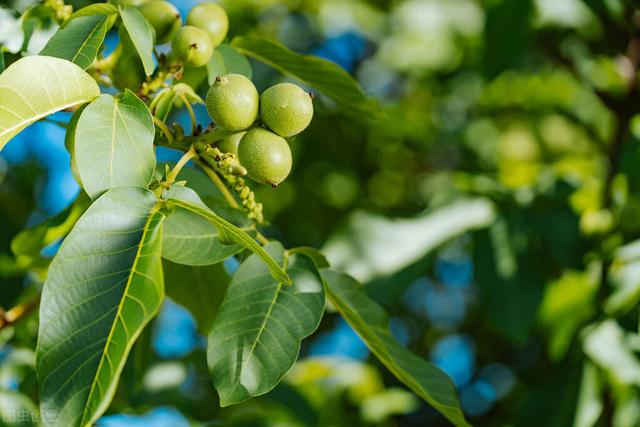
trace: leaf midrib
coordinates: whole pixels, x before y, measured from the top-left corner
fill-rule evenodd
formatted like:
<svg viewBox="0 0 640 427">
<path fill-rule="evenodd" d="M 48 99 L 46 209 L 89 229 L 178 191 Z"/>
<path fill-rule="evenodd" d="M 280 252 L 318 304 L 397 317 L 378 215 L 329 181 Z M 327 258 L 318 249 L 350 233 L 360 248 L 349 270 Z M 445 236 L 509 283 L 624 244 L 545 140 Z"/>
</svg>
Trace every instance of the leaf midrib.
<svg viewBox="0 0 640 427">
<path fill-rule="evenodd" d="M 85 46 L 92 37 L 99 27 L 101 27 L 106 20 L 108 18 L 105 16 L 96 23 L 91 31 L 87 36 L 76 52 L 71 61 L 75 63 L 75 61 L 80 53 L 81 53 Z"/>
</svg>

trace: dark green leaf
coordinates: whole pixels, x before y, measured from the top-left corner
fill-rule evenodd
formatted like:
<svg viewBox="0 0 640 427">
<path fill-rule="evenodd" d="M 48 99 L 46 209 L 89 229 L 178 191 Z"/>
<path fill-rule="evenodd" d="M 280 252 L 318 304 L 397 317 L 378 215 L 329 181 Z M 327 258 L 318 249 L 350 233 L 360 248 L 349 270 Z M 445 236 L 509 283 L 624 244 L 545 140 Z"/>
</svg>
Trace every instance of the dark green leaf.
<svg viewBox="0 0 640 427">
<path fill-rule="evenodd" d="M 215 264 L 220 262 L 243 249 L 241 244 L 223 244 L 220 240 L 220 233 L 217 227 L 204 217 L 184 208 L 176 207 L 165 221 L 163 236 L 163 250 L 162 254 L 164 258 L 176 263 L 195 266 Z M 209 209 L 201 200 L 195 191 L 186 187 L 174 186 L 166 193 L 166 198 L 170 200 L 174 199 L 187 201 L 198 205 L 204 209 Z"/>
<path fill-rule="evenodd" d="M 82 113 L 76 127 L 73 154 L 83 187 L 91 197 L 95 198 L 108 189 L 119 187 L 146 187 L 151 181 L 155 166 L 155 155 L 153 145 L 155 130 L 151 115 L 146 105 L 131 92 L 127 91 L 120 99 L 107 94 L 102 95 L 88 106 Z"/>
<path fill-rule="evenodd" d="M 318 250 L 314 248 L 310 247 L 297 247 L 289 250 L 289 253 L 299 253 L 304 255 L 310 258 L 315 264 L 318 269 L 327 268 L 331 266 L 325 256 Z"/>
<path fill-rule="evenodd" d="M 57 415 L 56 426 L 90 425 L 106 410 L 112 398 L 121 372 L 131 347 L 143 328 L 156 313 L 162 301 L 164 294 L 161 254 L 163 212 L 159 211 L 155 195 L 147 190 L 136 188 L 119 188 L 107 192 L 94 203 L 80 219 L 62 245 L 51 265 L 42 295 L 36 366 L 39 378 L 41 405 L 44 410 Z"/>
<path fill-rule="evenodd" d="M 210 372 L 222 406 L 235 404 L 270 391 L 291 367 L 297 358 L 301 340 L 312 333 L 318 327 L 324 308 L 324 292 L 318 272 L 311 259 L 299 254 L 286 255 L 280 243 L 270 243 L 265 247 L 269 254 L 286 268 L 293 281 L 292 286 L 286 286 L 274 278 L 258 256 L 252 255 L 243 262 L 233 277 L 228 291 L 209 335 L 207 355 Z"/>
<path fill-rule="evenodd" d="M 398 379 L 457 426 L 468 426 L 458 402 L 453 384 L 447 375 L 434 366 L 403 347 L 393 336 L 389 331 L 387 314 L 384 310 L 367 296 L 362 286 L 348 275 L 328 270 L 322 270 L 322 276 L 328 298 L 345 319 L 354 329 L 376 356 L 394 375 Z"/>
<path fill-rule="evenodd" d="M 15 236 L 11 243 L 11 249 L 14 254 L 18 256 L 24 255 L 31 256 L 35 256 L 39 255 L 42 249 L 63 237 L 69 232 L 76 222 L 89 206 L 90 201 L 85 193 L 81 193 L 75 202 L 62 212 L 55 216 L 46 220 L 39 225 L 24 230 Z"/>
<path fill-rule="evenodd" d="M 60 28 L 48 42 L 40 53 L 42 55 L 56 57 L 68 60 L 76 64 L 86 70 L 93 62 L 106 34 L 108 17 L 104 15 L 93 15 L 78 18 L 73 20 L 65 28 Z"/>
<path fill-rule="evenodd" d="M 251 236 L 215 213 L 208 208 L 203 207 L 200 205 L 189 201 L 177 199 L 172 199 L 173 204 L 178 207 L 191 211 L 205 218 L 217 227 L 227 233 L 228 236 L 248 249 L 260 257 L 266 263 L 270 270 L 272 275 L 279 281 L 286 284 L 291 284 L 291 280 L 288 275 L 279 263 L 274 260 Z"/>
<path fill-rule="evenodd" d="M 212 56 L 207 66 L 208 83 L 212 85 L 217 76 L 234 73 L 243 75 L 250 79 L 252 76 L 252 69 L 250 64 L 246 57 L 238 52 L 235 48 L 228 44 L 221 44 L 215 48 Z"/>
<path fill-rule="evenodd" d="M 207 266 L 195 267 L 178 264 L 165 260 L 163 265 L 165 280 L 166 295 L 174 301 L 189 310 L 196 320 L 199 331 L 204 334 L 208 333 L 221 305 L 229 284 L 229 278 L 222 263 L 215 264 Z"/>
<path fill-rule="evenodd" d="M 120 15 L 122 19 L 122 23 L 135 47 L 143 64 L 144 69 L 147 76 L 151 75 L 155 68 L 153 60 L 153 49 L 155 37 L 154 29 L 146 20 L 140 11 L 134 7 L 125 7 L 120 9 Z"/>
<path fill-rule="evenodd" d="M 297 54 L 276 42 L 259 36 L 249 36 L 245 37 L 235 37 L 231 45 L 245 55 L 253 57 L 287 75 L 291 75 L 333 99 L 342 109 L 346 114 L 367 119 L 375 118 L 379 113 L 378 105 L 373 99 L 366 97 L 358 85 L 348 73 L 335 63 L 314 56 Z"/>
<path fill-rule="evenodd" d="M 0 43 L 0 72 L 1 74 L 3 70 L 4 72 L 5 67 L 4 52 L 3 46 Z"/>
</svg>

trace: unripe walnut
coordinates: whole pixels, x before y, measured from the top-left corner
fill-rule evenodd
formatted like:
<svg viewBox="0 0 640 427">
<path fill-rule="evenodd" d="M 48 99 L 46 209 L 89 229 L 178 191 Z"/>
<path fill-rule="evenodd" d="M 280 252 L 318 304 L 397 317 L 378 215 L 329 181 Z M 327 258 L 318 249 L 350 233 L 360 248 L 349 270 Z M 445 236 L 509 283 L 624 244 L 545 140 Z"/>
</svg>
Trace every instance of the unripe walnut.
<svg viewBox="0 0 640 427">
<path fill-rule="evenodd" d="M 256 120 L 258 115 L 259 101 L 259 96 L 257 91 L 251 80 L 242 75 L 236 74 L 230 74 L 223 76 L 218 76 L 209 89 L 206 98 L 206 106 L 209 113 L 215 123 L 220 127 L 226 130 L 235 131 L 240 131 L 249 128 Z"/>
<path fill-rule="evenodd" d="M 289 83 L 279 83 L 265 90 L 260 98 L 260 113 L 262 121 L 272 130 L 279 135 L 285 137 L 293 136 L 303 131 L 311 122 L 313 115 L 313 105 L 311 95 L 295 84 Z"/>
<path fill-rule="evenodd" d="M 292 166 L 292 153 L 286 140 L 268 130 L 261 128 L 255 128 L 248 131 L 242 139 L 238 148 L 238 157 L 241 164 L 247 171 L 250 178 L 258 182 L 270 185 L 274 187 L 281 183 L 290 173 Z"/>
<path fill-rule="evenodd" d="M 190 26 L 184 26 L 178 30 L 171 40 L 172 50 L 174 57 L 180 61 L 184 66 L 197 67 L 205 65 L 211 58 L 213 51 L 213 47 L 207 33 L 198 28 Z"/>
<path fill-rule="evenodd" d="M 238 132 L 224 138 L 218 142 L 217 146 L 222 152 L 229 153 L 233 154 L 237 156 L 238 154 L 238 147 L 242 138 L 247 133 L 243 131 L 244 132 Z"/>
<path fill-rule="evenodd" d="M 195 26 L 207 32 L 214 47 L 219 45 L 226 37 L 228 30 L 228 17 L 224 9 L 216 3 L 202 3 L 195 6 L 189 13 L 187 17 L 187 25 Z"/>
</svg>

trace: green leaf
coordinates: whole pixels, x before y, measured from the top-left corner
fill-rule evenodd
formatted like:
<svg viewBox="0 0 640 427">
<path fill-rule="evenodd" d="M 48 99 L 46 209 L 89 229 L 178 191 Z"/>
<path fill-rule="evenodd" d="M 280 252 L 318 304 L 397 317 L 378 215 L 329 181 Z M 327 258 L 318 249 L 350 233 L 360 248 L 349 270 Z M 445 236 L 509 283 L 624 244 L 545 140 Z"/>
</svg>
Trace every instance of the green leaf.
<svg viewBox="0 0 640 427">
<path fill-rule="evenodd" d="M 76 65 L 63 59 L 43 56 L 29 56 L 16 61 L 5 70 L 0 76 L 0 150 L 12 138 L 29 125 L 34 122 L 58 111 L 79 106 L 99 96 L 100 91 L 96 81 Z"/>
<path fill-rule="evenodd" d="M 274 68 L 284 74 L 293 76 L 308 85 L 318 90 L 334 100 L 346 114 L 367 119 L 375 118 L 379 113 L 379 108 L 376 101 L 365 96 L 360 87 L 345 70 L 333 62 L 310 55 L 301 55 L 294 52 L 274 41 L 258 36 L 234 37 L 231 45 L 244 54 L 252 57 Z"/>
<path fill-rule="evenodd" d="M 0 73 L 2 73 L 3 72 L 5 68 L 4 49 L 2 45 L 0 43 Z"/>
<path fill-rule="evenodd" d="M 174 263 L 164 260 L 163 265 L 166 293 L 173 301 L 187 309 L 195 318 L 199 331 L 204 334 L 208 334 L 229 286 L 229 276 L 221 263 L 205 266 L 192 267 Z"/>
<path fill-rule="evenodd" d="M 108 191 L 94 203 L 80 219 L 62 245 L 51 265 L 42 295 L 36 366 L 39 379 L 41 404 L 43 409 L 57 415 L 56 426 L 90 426 L 107 408 L 112 398 L 121 372 L 132 345 L 144 327 L 157 312 L 164 295 L 161 255 L 163 213 L 159 211 L 155 195 L 147 190 L 136 188 L 121 188 Z"/>
<path fill-rule="evenodd" d="M 220 240 L 220 232 L 217 227 L 204 217 L 184 208 L 176 207 L 165 221 L 163 236 L 163 257 L 173 262 L 193 266 L 214 264 L 222 261 L 243 249 L 241 244 L 224 245 Z M 174 186 L 165 194 L 168 200 L 174 199 L 187 201 L 198 205 L 204 209 L 209 209 L 201 200 L 195 191 L 189 188 L 180 186 Z"/>
<path fill-rule="evenodd" d="M 299 254 L 286 255 L 280 243 L 271 243 L 266 246 L 268 253 L 285 267 L 293 282 L 292 286 L 286 286 L 273 278 L 269 271 L 255 254 L 243 262 L 232 278 L 227 294 L 209 335 L 207 357 L 213 383 L 220 397 L 220 406 L 228 406 L 265 393 L 272 390 L 297 359 L 301 340 L 312 333 L 318 327 L 324 308 L 324 293 L 319 275 L 311 259 Z"/>
<path fill-rule="evenodd" d="M 68 18 L 62 23 L 62 27 L 64 28 L 74 20 L 78 18 L 90 16 L 101 15 L 105 15 L 111 19 L 112 16 L 118 13 L 118 9 L 115 5 L 108 3 L 98 3 L 94 4 L 91 4 L 76 11 Z"/>
<path fill-rule="evenodd" d="M 137 187 L 146 188 L 152 179 L 156 163 L 153 145 L 155 129 L 151 115 L 146 105 L 129 90 L 119 99 L 107 94 L 102 95 L 84 109 L 76 126 L 73 156 L 83 187 L 93 200 L 108 189 L 119 187 Z"/>
<path fill-rule="evenodd" d="M 39 413 L 37 407 L 29 397 L 21 392 L 9 390 L 0 390 L 0 420 L 4 420 L 3 425 L 14 427 L 25 427 L 38 426 Z M 48 414 L 42 414 L 44 418 Z"/>
<path fill-rule="evenodd" d="M 602 385 L 599 376 L 598 369 L 588 361 L 584 363 L 579 395 L 577 401 L 576 413 L 573 427 L 591 427 L 595 426 L 603 410 Z"/>
<path fill-rule="evenodd" d="M 374 354 L 394 375 L 398 379 L 443 415 L 456 426 L 468 426 L 458 402 L 454 387 L 448 376 L 434 366 L 403 347 L 393 336 L 389 330 L 387 313 L 366 295 L 362 286 L 348 275 L 328 270 L 322 270 L 322 276 L 327 296 L 330 301 L 364 341 L 369 348 Z"/>
<path fill-rule="evenodd" d="M 155 37 L 155 33 L 153 28 L 146 20 L 140 11 L 134 7 L 125 7 L 119 9 L 123 24 L 143 64 L 146 76 L 150 76 L 153 72 L 155 67 L 153 60 L 153 50 Z"/>
<path fill-rule="evenodd" d="M 18 256 L 35 256 L 39 255 L 42 249 L 58 240 L 68 234 L 76 222 L 89 206 L 89 198 L 82 192 L 75 202 L 66 209 L 57 215 L 33 227 L 23 230 L 15 236 L 11 243 L 11 249 L 14 254 Z"/>
<path fill-rule="evenodd" d="M 325 256 L 318 250 L 312 247 L 297 247 L 289 250 L 289 253 L 299 253 L 304 255 L 310 258 L 314 263 L 318 269 L 327 268 L 331 266 Z"/>
<path fill-rule="evenodd" d="M 69 23 L 66 27 L 59 29 L 48 42 L 40 53 L 42 55 L 60 58 L 68 60 L 76 64 L 86 70 L 93 62 L 106 34 L 108 21 L 108 17 L 104 15 L 93 15 L 78 18 Z"/>
<path fill-rule="evenodd" d="M 252 69 L 250 64 L 246 57 L 240 53 L 232 46 L 228 44 L 221 44 L 215 48 L 211 58 L 207 65 L 208 84 L 213 84 L 217 76 L 233 73 L 243 75 L 250 79 L 252 76 Z"/>
<path fill-rule="evenodd" d="M 286 284 L 291 284 L 291 279 L 279 263 L 274 260 L 252 237 L 237 227 L 213 212 L 211 210 L 200 205 L 189 201 L 177 199 L 172 199 L 173 204 L 178 207 L 184 208 L 204 217 L 217 227 L 227 233 L 230 238 L 231 238 L 259 256 L 267 265 L 273 276 L 279 281 Z"/>
</svg>

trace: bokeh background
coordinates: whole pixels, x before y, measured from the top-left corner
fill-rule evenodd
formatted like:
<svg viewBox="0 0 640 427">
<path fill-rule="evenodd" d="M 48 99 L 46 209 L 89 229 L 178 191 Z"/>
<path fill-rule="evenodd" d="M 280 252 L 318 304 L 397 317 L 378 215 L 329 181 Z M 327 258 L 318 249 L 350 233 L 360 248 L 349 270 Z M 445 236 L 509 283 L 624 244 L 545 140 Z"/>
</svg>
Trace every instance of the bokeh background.
<svg viewBox="0 0 640 427">
<path fill-rule="evenodd" d="M 230 35 L 258 33 L 275 38 L 292 49 L 334 61 L 354 76 L 367 94 L 379 100 L 384 115 L 375 122 L 359 122 L 321 96 L 316 101 L 317 112 L 311 127 L 293 141 L 295 171 L 279 188 L 255 187 L 270 224 L 264 232 L 286 244 L 320 247 L 335 267 L 345 270 L 367 285 L 367 292 L 390 312 L 393 335 L 403 344 L 444 370 L 456 385 L 465 415 L 476 426 L 640 426 L 638 303 L 640 295 L 640 191 L 640 98 L 638 94 L 638 63 L 640 59 L 640 15 L 633 0 L 230 0 L 221 2 L 230 15 Z M 303 344 L 299 361 L 273 393 L 233 407 L 220 409 L 204 367 L 205 338 L 196 330 L 194 317 L 176 302 L 168 301 L 142 342 L 154 349 L 140 366 L 132 356 L 111 411 L 99 421 L 99 426 L 446 426 L 446 421 L 396 381 L 374 358 L 349 326 L 329 309 L 318 331 Z M 9 248 L 12 237 L 25 226 L 34 225 L 64 210 L 79 194 L 64 144 L 64 128 L 52 121 L 40 122 L 18 135 L 0 154 L 0 306 L 7 308 L 42 284 L 42 276 L 26 272 Z M 0 409 L 34 407 L 35 387 L 33 341 L 38 319 L 33 318 L 0 332 Z M 11 53 L 21 48 L 21 22 L 12 10 L 23 11 L 33 1 L 0 1 L 0 44 Z M 252 62 L 254 79 L 259 91 L 285 78 L 263 65 Z M 40 25 L 26 47 L 28 52 L 37 53 L 56 29 Z M 184 17 L 197 1 L 173 1 Z M 159 159 L 173 161 L 177 153 L 159 148 Z M 177 110 L 171 120 L 188 125 L 186 112 Z M 117 43 L 117 34 L 108 34 L 107 51 Z M 209 123 L 205 109 L 196 109 L 200 122 Z M 64 123 L 70 116 L 61 112 L 51 119 Z M 58 248 L 55 243 L 42 254 L 50 258 Z M 229 273 L 238 267 L 233 260 L 224 264 Z M 77 8 L 89 2 L 71 1 Z"/>
</svg>

